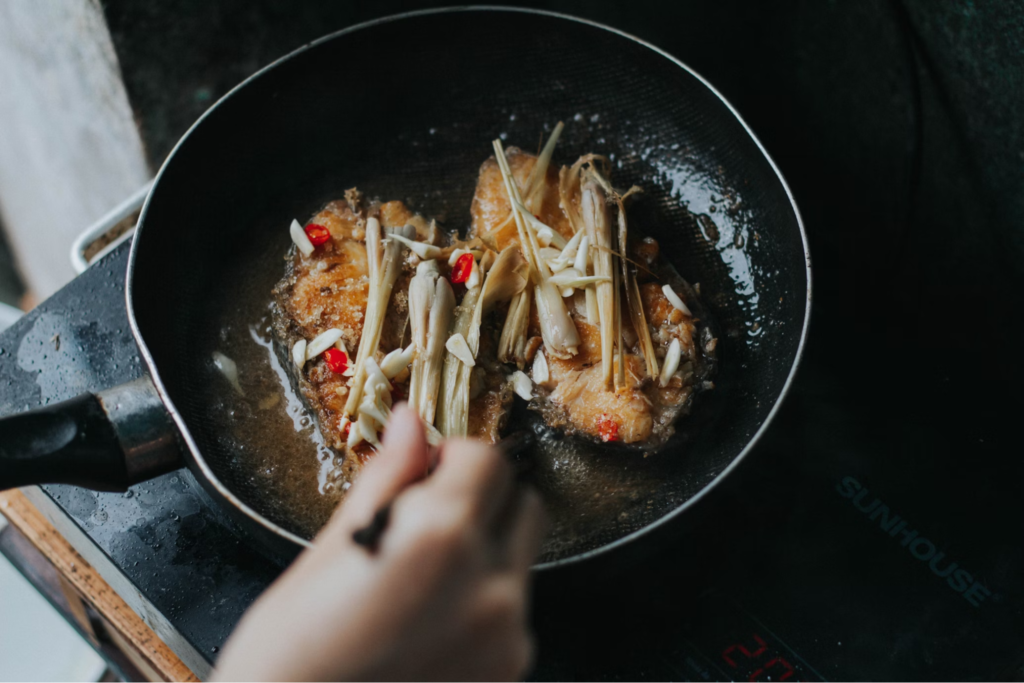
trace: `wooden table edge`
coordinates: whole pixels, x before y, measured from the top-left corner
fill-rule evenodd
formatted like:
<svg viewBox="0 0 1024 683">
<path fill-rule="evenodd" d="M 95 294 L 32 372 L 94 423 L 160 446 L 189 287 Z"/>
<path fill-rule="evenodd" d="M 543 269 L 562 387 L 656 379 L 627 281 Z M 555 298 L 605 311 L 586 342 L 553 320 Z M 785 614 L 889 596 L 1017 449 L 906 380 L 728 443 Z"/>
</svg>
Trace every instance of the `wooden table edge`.
<svg viewBox="0 0 1024 683">
<path fill-rule="evenodd" d="M 60 573 L 98 613 L 102 615 L 147 661 L 167 681 L 200 681 L 192 671 L 86 560 L 81 555 L 21 490 L 0 492 L 0 511 L 56 568 Z"/>
</svg>

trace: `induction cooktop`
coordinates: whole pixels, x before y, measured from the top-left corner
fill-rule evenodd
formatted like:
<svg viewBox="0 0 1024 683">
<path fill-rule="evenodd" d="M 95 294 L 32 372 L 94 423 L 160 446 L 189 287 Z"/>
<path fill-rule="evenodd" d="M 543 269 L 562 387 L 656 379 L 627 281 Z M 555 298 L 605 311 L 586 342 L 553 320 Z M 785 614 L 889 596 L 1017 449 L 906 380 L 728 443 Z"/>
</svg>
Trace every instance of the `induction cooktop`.
<svg viewBox="0 0 1024 683">
<path fill-rule="evenodd" d="M 1024 679 L 1024 480 L 1021 476 L 1020 391 L 1005 392 L 1006 376 L 978 371 L 985 365 L 941 361 L 942 349 L 907 354 L 910 336 L 864 340 L 884 352 L 845 356 L 828 337 L 843 330 L 826 316 L 812 328 L 807 354 L 791 394 L 763 442 L 719 488 L 669 528 L 607 557 L 538 576 L 532 602 L 539 649 L 532 679 L 664 680 Z M 185 469 L 118 493 L 98 493 L 65 486 L 44 486 L 28 494 L 197 675 L 206 676 L 240 615 L 281 570 L 239 540 Z M 0 414 L 10 414 L 132 379 L 144 372 L 124 312 L 125 243 L 0 336 Z"/>
</svg>

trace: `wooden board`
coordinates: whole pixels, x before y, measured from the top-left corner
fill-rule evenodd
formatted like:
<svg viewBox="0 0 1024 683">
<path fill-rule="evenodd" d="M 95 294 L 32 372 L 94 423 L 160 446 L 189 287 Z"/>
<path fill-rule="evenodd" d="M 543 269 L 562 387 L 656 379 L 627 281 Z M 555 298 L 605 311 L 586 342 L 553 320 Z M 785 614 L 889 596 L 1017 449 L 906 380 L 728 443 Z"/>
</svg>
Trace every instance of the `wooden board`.
<svg viewBox="0 0 1024 683">
<path fill-rule="evenodd" d="M 140 655 L 139 668 L 160 680 L 173 681 L 199 681 L 198 677 L 176 656 L 126 603 L 55 529 L 19 490 L 0 492 L 0 511 L 54 566 L 62 576 L 113 628 L 123 641 Z"/>
</svg>

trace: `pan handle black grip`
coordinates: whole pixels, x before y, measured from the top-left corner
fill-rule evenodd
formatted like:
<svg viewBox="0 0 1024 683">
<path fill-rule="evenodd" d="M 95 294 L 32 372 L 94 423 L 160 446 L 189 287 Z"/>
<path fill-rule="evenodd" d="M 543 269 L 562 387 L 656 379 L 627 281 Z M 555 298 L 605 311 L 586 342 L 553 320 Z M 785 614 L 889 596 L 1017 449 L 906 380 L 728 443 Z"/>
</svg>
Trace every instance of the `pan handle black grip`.
<svg viewBox="0 0 1024 683">
<path fill-rule="evenodd" d="M 150 380 L 143 378 L 97 394 L 83 394 L 69 400 L 0 419 L 0 490 L 35 484 L 71 484 L 104 491 L 122 491 L 132 484 L 177 468 L 181 461 L 172 423 Z"/>
</svg>

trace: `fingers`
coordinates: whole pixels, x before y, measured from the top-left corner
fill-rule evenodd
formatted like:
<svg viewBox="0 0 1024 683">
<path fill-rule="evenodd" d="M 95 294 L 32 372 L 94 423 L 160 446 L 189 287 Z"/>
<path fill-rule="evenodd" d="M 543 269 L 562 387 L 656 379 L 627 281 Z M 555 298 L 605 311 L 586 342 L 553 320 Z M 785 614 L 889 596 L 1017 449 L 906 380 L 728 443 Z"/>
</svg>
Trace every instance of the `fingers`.
<svg viewBox="0 0 1024 683">
<path fill-rule="evenodd" d="M 362 526 L 369 522 L 380 508 L 391 503 L 400 492 L 426 475 L 430 457 L 425 432 L 418 415 L 403 402 L 395 407 L 384 435 L 381 450 L 372 458 L 354 484 L 340 510 L 339 517 L 345 521 L 346 526 Z"/>
<path fill-rule="evenodd" d="M 441 447 L 439 464 L 431 480 L 431 486 L 447 499 L 457 501 L 468 508 L 469 516 L 480 524 L 485 525 L 505 506 L 514 486 L 511 467 L 504 459 L 498 449 L 476 441 L 461 439 L 445 441 Z"/>
<path fill-rule="evenodd" d="M 507 558 L 514 571 L 526 573 L 534 563 L 539 553 L 548 525 L 547 516 L 539 494 L 531 488 L 526 488 L 520 492 L 518 508 L 515 512 L 505 541 Z"/>
</svg>

